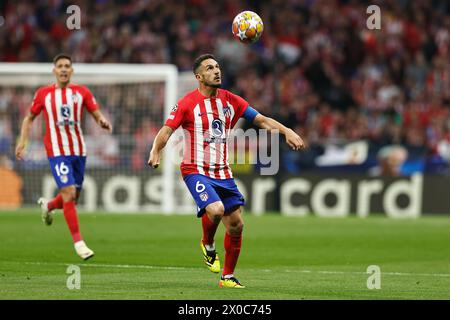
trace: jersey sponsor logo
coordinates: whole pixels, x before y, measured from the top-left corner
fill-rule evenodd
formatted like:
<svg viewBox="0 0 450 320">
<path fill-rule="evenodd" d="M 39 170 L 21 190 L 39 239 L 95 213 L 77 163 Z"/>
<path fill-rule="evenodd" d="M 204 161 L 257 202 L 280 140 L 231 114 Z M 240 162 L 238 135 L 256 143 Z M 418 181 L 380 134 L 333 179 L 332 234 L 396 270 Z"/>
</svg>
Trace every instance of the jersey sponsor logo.
<svg viewBox="0 0 450 320">
<path fill-rule="evenodd" d="M 79 124 L 79 122 L 77 121 L 73 121 L 66 119 L 62 121 L 58 121 L 55 123 L 59 126 L 67 126 L 65 125 L 74 126 Z"/>
<path fill-rule="evenodd" d="M 223 133 L 223 124 L 221 120 L 219 119 L 214 119 L 212 122 L 212 131 L 214 136 L 217 137 L 221 137 Z"/>
<path fill-rule="evenodd" d="M 204 143 L 205 142 L 209 144 L 214 143 L 220 144 L 219 143 L 225 144 L 227 142 L 227 138 L 213 137 L 212 137 L 208 139 L 204 139 Z"/>
<path fill-rule="evenodd" d="M 70 111 L 71 111 L 69 106 L 67 105 L 62 105 L 60 110 L 61 112 L 61 114 L 64 120 L 66 120 L 70 118 Z"/>
<path fill-rule="evenodd" d="M 204 192 L 199 195 L 199 196 L 202 201 L 205 202 L 207 201 L 209 197 L 207 192 Z"/>
</svg>

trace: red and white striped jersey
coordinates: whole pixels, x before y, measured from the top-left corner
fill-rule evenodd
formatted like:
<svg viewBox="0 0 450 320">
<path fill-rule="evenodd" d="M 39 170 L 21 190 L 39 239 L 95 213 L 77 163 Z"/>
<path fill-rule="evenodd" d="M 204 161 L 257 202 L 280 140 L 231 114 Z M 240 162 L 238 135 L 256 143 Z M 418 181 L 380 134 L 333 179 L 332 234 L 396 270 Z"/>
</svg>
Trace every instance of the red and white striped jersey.
<svg viewBox="0 0 450 320">
<path fill-rule="evenodd" d="M 58 88 L 55 84 L 51 84 L 40 88 L 36 91 L 31 108 L 31 113 L 38 115 L 44 110 L 46 126 L 46 133 L 44 139 L 45 146 L 48 157 L 65 156 L 86 156 L 86 147 L 82 132 L 81 124 L 84 106 L 91 113 L 99 108 L 91 92 L 85 86 L 74 84 L 70 84 L 64 88 Z"/>
<path fill-rule="evenodd" d="M 177 105 L 173 108 L 165 124 L 175 130 L 181 125 L 184 130 L 185 141 L 184 156 L 181 165 L 181 172 L 183 177 L 190 174 L 200 174 L 217 179 L 228 179 L 233 177 L 228 161 L 227 139 L 231 130 L 239 119 L 243 115 L 249 104 L 242 98 L 226 90 L 218 89 L 216 97 L 207 97 L 202 95 L 197 88 L 178 101 Z"/>
</svg>

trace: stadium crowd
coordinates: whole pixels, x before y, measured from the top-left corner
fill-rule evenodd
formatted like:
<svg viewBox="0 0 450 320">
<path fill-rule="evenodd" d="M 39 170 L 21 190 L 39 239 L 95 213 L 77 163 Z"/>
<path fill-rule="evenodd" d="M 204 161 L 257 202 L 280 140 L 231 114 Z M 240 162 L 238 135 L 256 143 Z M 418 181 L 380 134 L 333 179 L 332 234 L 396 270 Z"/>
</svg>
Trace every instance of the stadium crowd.
<svg viewBox="0 0 450 320">
<path fill-rule="evenodd" d="M 223 70 L 224 87 L 242 96 L 261 112 L 272 116 L 302 133 L 310 145 L 309 151 L 301 153 L 283 152 L 283 168 L 293 173 L 318 167 L 316 159 L 327 152 L 328 146 L 363 140 L 368 142 L 368 160 L 359 165 L 343 166 L 351 170 L 367 170 L 376 165 L 379 152 L 384 146 L 401 145 L 407 153 L 404 175 L 418 170 L 430 173 L 449 173 L 450 151 L 450 5 L 448 1 L 428 0 L 390 0 L 380 1 L 334 0 L 212 1 L 202 0 L 76 1 L 82 11 L 80 31 L 66 28 L 66 8 L 74 2 L 57 1 L 1 1 L 0 14 L 5 18 L 0 28 L 0 62 L 49 62 L 58 52 L 69 52 L 75 62 L 98 63 L 173 63 L 182 71 L 190 71 L 195 56 L 207 52 L 214 53 L 220 60 Z M 155 123 L 150 116 L 133 124 L 131 120 L 119 121 L 120 117 L 113 117 L 116 132 L 133 137 L 139 151 L 134 153 L 133 168 L 138 169 L 143 165 L 154 134 L 161 123 Z M 0 153 L 9 152 L 20 125 L 17 120 L 25 113 L 31 96 L 21 97 L 23 109 L 18 111 L 5 89 L 0 94 Z M 264 32 L 261 40 L 252 45 L 245 45 L 232 38 L 231 23 L 236 13 L 249 9 L 257 12 L 264 20 Z M 381 7 L 381 30 L 369 30 L 365 24 L 369 14 L 365 11 L 371 3 Z M 116 113 L 112 106 L 99 99 L 110 114 Z"/>
</svg>

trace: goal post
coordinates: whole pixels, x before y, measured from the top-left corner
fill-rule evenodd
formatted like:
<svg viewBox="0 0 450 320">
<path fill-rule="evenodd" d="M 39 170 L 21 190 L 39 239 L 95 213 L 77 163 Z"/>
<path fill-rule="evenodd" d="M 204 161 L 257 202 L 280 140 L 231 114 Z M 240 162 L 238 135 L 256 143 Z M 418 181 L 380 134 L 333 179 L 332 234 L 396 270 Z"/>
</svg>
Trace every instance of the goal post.
<svg viewBox="0 0 450 320">
<path fill-rule="evenodd" d="M 92 181 L 86 179 L 86 210 L 101 208 L 127 212 L 138 211 L 158 212 L 158 205 L 146 205 L 141 197 L 149 196 L 155 198 L 161 197 L 159 212 L 169 214 L 177 211 L 175 195 L 176 165 L 173 160 L 175 157 L 173 148 L 165 148 L 162 159 L 161 192 L 153 195 L 148 191 L 143 191 L 147 181 L 137 181 L 144 171 L 152 171 L 147 165 L 148 152 L 157 129 L 161 127 L 179 97 L 185 94 L 179 90 L 179 76 L 176 66 L 168 64 L 95 64 L 73 63 L 74 72 L 71 82 L 86 85 L 100 104 L 101 110 L 106 112 L 105 116 L 113 118 L 113 134 L 115 141 L 106 139 L 96 142 L 96 135 L 99 131 L 84 115 L 83 126 L 88 152 L 87 169 L 105 171 L 103 179 L 108 179 L 107 174 L 115 174 L 115 180 L 101 187 L 105 190 L 101 196 L 98 192 L 99 185 L 92 186 Z M 52 63 L 0 63 L 0 101 L 8 104 L 5 118 L 11 128 L 12 139 L 9 157 L 13 156 L 15 142 L 23 117 L 29 109 L 34 92 L 38 87 L 55 82 Z M 34 174 L 37 180 L 44 180 L 43 172 L 50 174 L 42 142 L 44 134 L 41 115 L 40 125 L 35 124 L 32 130 L 28 152 L 29 161 L 24 164 L 15 163 L 26 169 L 38 167 L 42 173 L 38 174 L 35 170 L 18 170 L 28 182 Z M 35 186 L 25 190 L 23 205 L 33 205 L 40 187 Z M 121 186 L 126 190 L 122 196 L 124 200 L 115 206 L 106 204 L 108 199 L 121 191 Z M 93 192 L 97 192 L 97 199 L 102 198 L 100 206 L 93 206 L 92 197 Z M 89 143 L 95 144 L 100 155 L 90 152 Z M 114 150 L 104 156 L 104 150 Z M 122 153 L 132 149 L 132 155 Z M 125 185 L 120 185 L 120 181 L 126 181 Z M 122 151 L 122 144 L 127 146 Z"/>
</svg>

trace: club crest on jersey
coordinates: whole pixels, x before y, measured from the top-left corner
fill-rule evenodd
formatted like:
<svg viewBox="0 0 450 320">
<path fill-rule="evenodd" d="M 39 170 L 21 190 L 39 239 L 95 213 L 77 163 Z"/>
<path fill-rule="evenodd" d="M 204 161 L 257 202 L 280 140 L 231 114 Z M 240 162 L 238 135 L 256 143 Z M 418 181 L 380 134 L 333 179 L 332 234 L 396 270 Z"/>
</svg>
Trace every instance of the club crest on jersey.
<svg viewBox="0 0 450 320">
<path fill-rule="evenodd" d="M 60 110 L 61 112 L 62 117 L 65 119 L 69 119 L 70 117 L 70 109 L 68 105 L 62 105 Z"/>
<path fill-rule="evenodd" d="M 223 125 L 221 120 L 220 119 L 216 119 L 212 121 L 212 131 L 214 136 L 217 137 L 221 137 L 223 133 Z"/>
<path fill-rule="evenodd" d="M 73 103 L 78 103 L 78 95 L 74 94 L 73 93 L 72 98 Z"/>
<path fill-rule="evenodd" d="M 207 201 L 209 197 L 207 192 L 204 192 L 199 195 L 199 196 L 202 201 L 205 202 Z"/>
<path fill-rule="evenodd" d="M 228 118 L 231 116 L 231 110 L 229 106 L 227 106 L 223 108 L 223 112 L 225 117 Z"/>
</svg>

